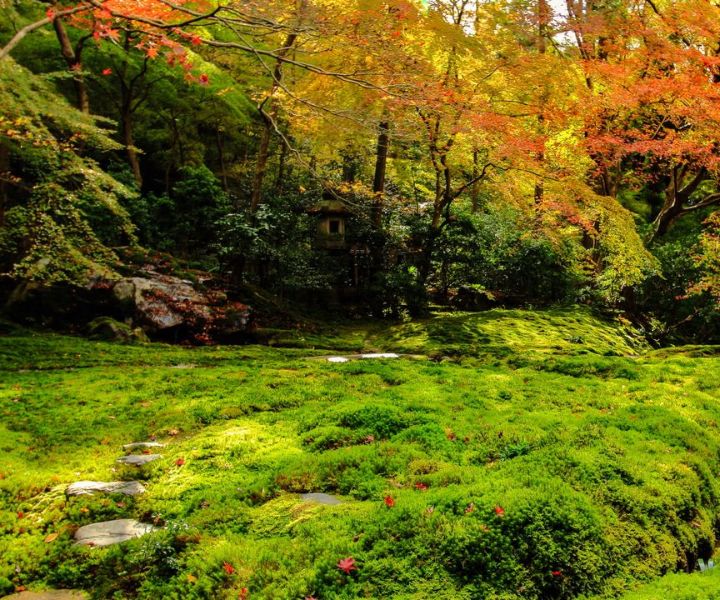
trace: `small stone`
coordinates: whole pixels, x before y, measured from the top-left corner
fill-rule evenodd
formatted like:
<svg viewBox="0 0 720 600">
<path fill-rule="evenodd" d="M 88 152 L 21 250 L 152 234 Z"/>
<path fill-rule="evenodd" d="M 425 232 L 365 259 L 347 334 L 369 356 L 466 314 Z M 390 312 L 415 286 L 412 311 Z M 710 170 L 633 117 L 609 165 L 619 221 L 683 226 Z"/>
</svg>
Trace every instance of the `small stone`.
<svg viewBox="0 0 720 600">
<path fill-rule="evenodd" d="M 104 493 L 117 493 L 132 496 L 144 493 L 145 489 L 143 485 L 136 481 L 120 482 L 78 481 L 70 485 L 66 491 L 66 495 L 70 496 L 91 495 L 97 492 Z"/>
<path fill-rule="evenodd" d="M 130 455 L 119 458 L 116 462 L 124 464 L 137 466 L 141 466 L 159 459 L 163 456 L 159 454 L 147 454 L 145 455 Z"/>
<path fill-rule="evenodd" d="M 327 361 L 333 363 L 344 363 L 349 361 L 349 359 L 345 357 L 341 356 L 333 356 L 327 358 Z"/>
<path fill-rule="evenodd" d="M 120 519 L 87 525 L 79 528 L 75 534 L 75 540 L 78 545 L 98 546 L 98 547 L 107 546 L 123 542 L 131 539 L 138 538 L 151 532 L 155 529 L 152 525 L 144 524 L 132 519 Z"/>
<path fill-rule="evenodd" d="M 305 493 L 300 495 L 301 499 L 306 502 L 313 502 L 326 505 L 338 505 L 342 503 L 340 499 L 332 495 L 324 493 Z"/>
<path fill-rule="evenodd" d="M 128 450 L 139 448 L 160 448 L 165 447 L 165 444 L 160 443 L 152 441 L 146 442 L 136 442 L 123 445 L 123 449 Z"/>
</svg>

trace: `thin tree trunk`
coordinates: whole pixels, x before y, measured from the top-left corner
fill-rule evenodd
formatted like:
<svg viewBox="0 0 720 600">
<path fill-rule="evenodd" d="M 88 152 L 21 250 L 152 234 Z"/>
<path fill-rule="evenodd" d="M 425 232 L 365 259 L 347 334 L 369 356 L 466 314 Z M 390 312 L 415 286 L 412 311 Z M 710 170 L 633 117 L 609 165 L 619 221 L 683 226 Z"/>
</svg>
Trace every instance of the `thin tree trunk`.
<svg viewBox="0 0 720 600">
<path fill-rule="evenodd" d="M 89 97 L 84 79 L 81 70 L 81 58 L 80 54 L 82 45 L 78 45 L 77 49 L 73 48 L 72 44 L 61 18 L 56 18 L 53 22 L 54 29 L 60 46 L 61 52 L 67 64 L 69 69 L 73 74 L 73 81 L 75 89 L 77 106 L 79 110 L 87 114 L 90 114 L 90 108 Z"/>
<path fill-rule="evenodd" d="M 547 0 L 538 0 L 538 37 L 537 44 L 539 55 L 545 55 L 547 50 L 547 37 L 549 21 L 549 8 Z M 537 119 L 539 131 L 543 136 L 545 128 L 545 119 L 544 115 L 545 101 L 545 91 L 543 91 L 540 100 L 540 109 Z M 541 178 L 536 183 L 534 193 L 534 199 L 536 204 L 542 203 L 544 196 L 544 184 Z M 545 159 L 544 147 L 538 153 L 538 161 L 541 165 Z"/>
<path fill-rule="evenodd" d="M 480 184 L 479 177 L 480 173 L 479 168 L 479 153 L 477 149 L 473 149 L 473 162 L 472 177 L 474 181 L 471 187 L 471 194 L 472 212 L 475 213 L 479 210 L 479 192 Z"/>
<path fill-rule="evenodd" d="M 139 159 L 137 151 L 134 145 L 132 117 L 132 114 L 129 110 L 124 112 L 121 118 L 122 135 L 123 143 L 126 147 L 126 151 L 128 162 L 130 166 L 135 180 L 139 189 L 143 182 Z"/>
<path fill-rule="evenodd" d="M 224 141 L 221 129 L 220 127 L 216 127 L 216 143 L 218 152 L 218 156 L 220 165 L 221 179 L 223 186 L 224 191 L 227 192 L 229 191 L 225 158 L 224 149 Z"/>
<path fill-rule="evenodd" d="M 263 114 L 264 126 L 262 130 L 256 161 L 256 165 L 253 183 L 250 212 L 255 213 L 262 200 L 262 189 L 267 169 L 267 163 L 268 161 L 272 124 L 269 117 Z"/>
<path fill-rule="evenodd" d="M 0 179 L 0 227 L 5 226 L 5 214 L 9 198 L 8 189 L 8 184 L 4 179 Z M 0 143 L 0 173 L 8 172 L 10 169 L 10 153 L 8 147 Z"/>
<path fill-rule="evenodd" d="M 277 178 L 275 185 L 275 190 L 278 194 L 282 193 L 284 186 L 286 170 L 286 164 L 288 149 L 286 144 L 282 144 L 279 157 Z"/>
<path fill-rule="evenodd" d="M 270 112 L 266 112 L 261 105 L 259 109 L 263 120 L 263 127 L 257 156 L 255 174 L 253 180 L 250 211 L 253 215 L 262 200 L 262 189 L 267 169 L 270 141 L 278 109 L 276 103 L 272 102 L 273 93 L 282 85 L 283 71 L 283 58 L 291 51 L 297 39 L 297 31 L 291 31 L 287 36 L 282 47 L 277 53 L 278 57 L 273 73 L 273 79 L 269 94 Z"/>
<path fill-rule="evenodd" d="M 377 143 L 376 158 L 373 186 L 374 200 L 372 210 L 372 221 L 373 227 L 378 231 L 382 225 L 382 213 L 386 174 L 387 160 L 389 145 L 389 121 L 382 121 L 379 125 L 379 130 Z"/>
</svg>

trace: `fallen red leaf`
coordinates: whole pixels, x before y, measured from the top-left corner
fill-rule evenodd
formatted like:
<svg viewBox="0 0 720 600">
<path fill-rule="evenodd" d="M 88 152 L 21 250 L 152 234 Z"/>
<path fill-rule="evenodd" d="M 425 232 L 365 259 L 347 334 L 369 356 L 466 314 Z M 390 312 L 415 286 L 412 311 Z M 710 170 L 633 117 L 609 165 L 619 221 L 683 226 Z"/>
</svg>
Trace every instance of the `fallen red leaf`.
<svg viewBox="0 0 720 600">
<path fill-rule="evenodd" d="M 222 566 L 223 570 L 228 574 L 230 575 L 234 573 L 235 569 L 233 565 L 228 562 L 224 562 Z"/>
<path fill-rule="evenodd" d="M 357 569 L 354 557 L 349 557 L 342 559 L 338 562 L 337 567 L 342 571 L 348 574 L 352 571 Z"/>
<path fill-rule="evenodd" d="M 505 512 L 504 508 L 500 506 L 496 506 L 494 510 L 495 510 L 495 514 L 499 517 L 504 517 L 505 513 Z"/>
<path fill-rule="evenodd" d="M 384 502 L 385 504 L 388 508 L 392 508 L 395 504 L 395 503 L 394 499 L 390 496 L 389 495 L 384 498 Z"/>
<path fill-rule="evenodd" d="M 175 462 L 176 466 L 182 466 L 185 464 L 185 460 L 182 456 L 181 458 L 178 458 Z"/>
</svg>

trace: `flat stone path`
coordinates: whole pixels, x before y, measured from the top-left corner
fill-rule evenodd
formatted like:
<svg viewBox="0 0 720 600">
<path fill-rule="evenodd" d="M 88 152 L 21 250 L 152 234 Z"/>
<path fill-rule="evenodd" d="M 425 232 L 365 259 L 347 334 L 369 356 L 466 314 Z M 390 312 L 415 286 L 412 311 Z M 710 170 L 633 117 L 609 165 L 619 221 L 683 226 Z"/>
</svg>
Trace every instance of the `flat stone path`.
<svg viewBox="0 0 720 600">
<path fill-rule="evenodd" d="M 343 355 L 320 357 L 311 357 L 313 358 L 327 361 L 333 363 L 342 363 L 354 360 L 366 360 L 389 359 L 397 359 L 404 355 L 393 353 L 363 353 L 359 354 Z"/>
<path fill-rule="evenodd" d="M 141 448 L 162 448 L 167 445 L 160 443 L 152 441 L 146 442 L 135 442 L 127 444 L 122 446 L 124 450 L 129 450 Z"/>
<path fill-rule="evenodd" d="M 342 501 L 338 498 L 332 495 L 324 493 L 304 493 L 299 495 L 303 501 L 309 502 L 313 502 L 326 505 L 337 505 L 342 504 Z"/>
<path fill-rule="evenodd" d="M 98 547 L 108 546 L 143 536 L 155 529 L 152 525 L 144 524 L 132 519 L 119 519 L 109 521 L 96 523 L 80 527 L 76 532 L 74 536 L 77 544 Z"/>
<path fill-rule="evenodd" d="M 97 492 L 102 493 L 117 493 L 132 496 L 144 493 L 146 491 L 144 486 L 140 482 L 134 481 L 129 481 L 125 482 L 119 481 L 111 482 L 89 481 L 78 481 L 70 485 L 66 491 L 66 495 L 71 496 L 91 495 Z"/>
<path fill-rule="evenodd" d="M 119 458 L 116 462 L 129 465 L 137 466 L 141 466 L 157 460 L 162 458 L 162 454 L 143 454 L 139 455 L 129 455 Z"/>
</svg>

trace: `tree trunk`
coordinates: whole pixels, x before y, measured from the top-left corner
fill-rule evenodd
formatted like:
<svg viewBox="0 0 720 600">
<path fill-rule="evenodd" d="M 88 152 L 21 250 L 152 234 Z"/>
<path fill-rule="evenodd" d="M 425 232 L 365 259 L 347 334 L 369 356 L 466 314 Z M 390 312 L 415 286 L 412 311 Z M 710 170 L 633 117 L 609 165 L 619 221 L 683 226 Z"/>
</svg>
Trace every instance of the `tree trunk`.
<svg viewBox="0 0 720 600">
<path fill-rule="evenodd" d="M 479 211 L 479 194 L 480 184 L 479 177 L 480 173 L 479 168 L 479 153 L 477 149 L 473 149 L 473 162 L 472 177 L 474 181 L 471 187 L 471 194 L 472 212 L 475 213 Z"/>
<path fill-rule="evenodd" d="M 6 208 L 8 204 L 9 198 L 8 190 L 9 186 L 7 182 L 2 178 L 0 178 L 0 227 L 5 226 L 5 218 Z M 0 143 L 0 175 L 10 171 L 10 153 L 8 147 Z"/>
<path fill-rule="evenodd" d="M 262 189 L 267 168 L 272 125 L 270 119 L 265 115 L 263 115 L 264 125 L 261 135 L 260 143 L 256 160 L 256 164 L 252 191 L 250 212 L 254 214 L 262 200 Z"/>
<path fill-rule="evenodd" d="M 278 164 L 278 168 L 277 177 L 275 184 L 275 190 L 278 194 L 282 193 L 284 187 L 286 170 L 286 164 L 288 148 L 287 149 L 287 144 L 282 144 L 281 146 Z"/>
<path fill-rule="evenodd" d="M 291 51 L 299 34 L 295 31 L 291 31 L 287 36 L 282 47 L 277 54 L 280 58 L 276 62 L 273 74 L 273 79 L 268 98 L 271 104 L 270 113 L 266 113 L 261 103 L 259 109 L 264 123 L 257 158 L 251 200 L 250 212 L 254 214 L 262 200 L 262 189 L 266 173 L 271 135 L 277 115 L 277 105 L 271 102 L 274 93 L 282 83 L 283 73 L 283 58 Z M 300 4 L 300 9 L 304 7 L 304 3 Z"/>
<path fill-rule="evenodd" d="M 703 181 L 707 179 L 707 172 L 703 167 L 693 175 L 687 183 L 683 182 L 688 173 L 689 168 L 686 164 L 673 167 L 670 183 L 665 191 L 665 201 L 662 208 L 653 222 L 650 241 L 667 233 L 669 226 L 678 218 L 684 214 L 712 204 L 720 203 L 720 194 L 709 194 L 705 199 L 692 205 L 687 204 L 694 193 Z"/>
<path fill-rule="evenodd" d="M 229 192 L 224 150 L 224 141 L 221 128 L 218 126 L 216 129 L 216 141 L 220 170 L 222 185 L 225 192 Z"/>
<path fill-rule="evenodd" d="M 389 147 L 389 123 L 383 120 L 379 125 L 379 131 L 377 143 L 376 158 L 373 186 L 374 200 L 372 210 L 372 219 L 373 227 L 377 230 L 381 229 L 382 223 L 382 213 L 388 151 Z"/>
<path fill-rule="evenodd" d="M 83 45 L 78 46 L 77 50 L 73 48 L 72 44 L 61 18 L 54 18 L 53 24 L 62 54 L 67 64 L 69 69 L 73 74 L 73 81 L 75 89 L 77 106 L 79 110 L 87 114 L 90 113 L 89 97 L 84 79 L 81 70 L 80 52 Z"/>
<path fill-rule="evenodd" d="M 538 0 L 538 35 L 537 44 L 539 55 L 545 55 L 547 50 L 547 39 L 549 20 L 549 8 L 547 0 Z M 543 91 L 540 100 L 539 113 L 537 119 L 540 135 L 544 134 L 545 126 L 545 121 L 544 112 L 546 91 Z M 541 178 L 536 183 L 534 191 L 534 200 L 536 204 L 542 203 L 544 196 L 544 184 Z M 538 152 L 537 160 L 540 165 L 545 161 L 544 148 Z"/>
<path fill-rule="evenodd" d="M 121 119 L 122 139 L 126 149 L 128 161 L 138 188 L 142 187 L 143 182 L 139 159 L 137 151 L 134 145 L 132 117 L 132 113 L 128 110 L 123 112 Z"/>
</svg>

